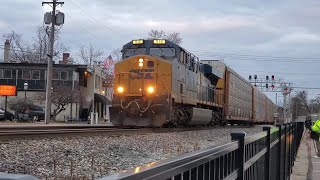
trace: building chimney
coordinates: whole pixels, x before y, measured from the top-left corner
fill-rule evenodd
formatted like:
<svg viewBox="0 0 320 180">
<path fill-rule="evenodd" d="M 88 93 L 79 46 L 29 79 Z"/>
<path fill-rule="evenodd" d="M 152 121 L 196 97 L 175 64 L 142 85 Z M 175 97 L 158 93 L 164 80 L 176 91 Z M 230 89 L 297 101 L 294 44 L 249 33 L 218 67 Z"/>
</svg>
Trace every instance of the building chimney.
<svg viewBox="0 0 320 180">
<path fill-rule="evenodd" d="M 70 55 L 70 53 L 63 53 L 62 65 L 63 64 L 68 64 L 68 59 Z"/>
<path fill-rule="evenodd" d="M 9 62 L 10 48 L 10 43 L 8 39 L 7 38 L 4 44 L 4 62 Z"/>
</svg>

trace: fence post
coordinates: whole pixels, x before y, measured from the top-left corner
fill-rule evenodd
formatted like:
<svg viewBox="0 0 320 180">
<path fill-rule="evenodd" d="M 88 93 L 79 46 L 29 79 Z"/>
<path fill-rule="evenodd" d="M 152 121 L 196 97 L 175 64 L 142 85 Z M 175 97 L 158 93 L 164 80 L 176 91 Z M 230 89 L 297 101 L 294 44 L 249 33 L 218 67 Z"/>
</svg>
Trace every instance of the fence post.
<svg viewBox="0 0 320 180">
<path fill-rule="evenodd" d="M 292 167 L 294 166 L 295 158 L 296 158 L 297 146 L 296 147 L 297 141 L 297 124 L 295 121 L 293 124 L 293 152 L 292 163 Z"/>
<path fill-rule="evenodd" d="M 244 155 L 245 149 L 244 141 L 246 134 L 247 133 L 241 132 L 237 133 L 231 133 L 231 140 L 234 141 L 238 141 L 239 145 L 238 154 L 238 160 L 236 161 L 238 169 L 239 175 L 237 179 L 239 180 L 243 180 L 244 178 L 244 168 L 245 158 L 244 160 L 245 153 Z"/>
<path fill-rule="evenodd" d="M 287 177 L 287 138 L 288 124 L 284 124 L 284 152 L 283 150 L 284 154 L 284 176 L 283 176 L 285 180 Z"/>
<path fill-rule="evenodd" d="M 267 151 L 265 155 L 265 178 L 266 180 L 270 180 L 270 151 L 271 137 L 270 133 L 271 128 L 269 127 L 263 127 L 263 131 L 266 131 L 267 132 L 266 141 L 266 145 Z"/>
<path fill-rule="evenodd" d="M 283 155 L 282 150 L 282 126 L 283 125 L 279 124 L 277 126 L 279 129 L 278 134 L 279 132 L 279 135 L 278 140 L 279 138 L 278 147 L 278 171 L 279 169 L 278 174 L 277 176 L 279 180 L 280 180 L 284 179 L 282 177 L 283 171 L 282 166 L 283 162 L 282 164 L 283 161 L 282 156 L 283 158 L 282 153 Z"/>
<path fill-rule="evenodd" d="M 289 152 L 289 160 L 288 175 L 289 179 L 291 174 L 292 161 L 292 157 L 293 153 L 292 154 L 293 150 L 292 152 L 293 142 L 292 140 L 293 136 L 293 123 L 290 123 L 290 127 L 289 138 L 289 149 L 290 147 Z"/>
</svg>

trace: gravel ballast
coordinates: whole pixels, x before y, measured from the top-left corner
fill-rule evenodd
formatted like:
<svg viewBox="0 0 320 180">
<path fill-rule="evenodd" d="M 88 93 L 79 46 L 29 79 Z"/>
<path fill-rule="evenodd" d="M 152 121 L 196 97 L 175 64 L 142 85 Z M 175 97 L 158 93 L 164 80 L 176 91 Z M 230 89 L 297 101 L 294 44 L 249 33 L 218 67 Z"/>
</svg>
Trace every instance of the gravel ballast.
<svg viewBox="0 0 320 180">
<path fill-rule="evenodd" d="M 113 174 L 128 169 L 165 159 L 174 157 L 180 154 L 189 152 L 230 141 L 230 133 L 244 131 L 249 136 L 262 131 L 262 127 L 256 126 L 252 128 L 234 127 L 221 127 L 205 130 L 188 131 L 165 133 L 151 133 L 115 136 L 106 136 L 100 135 L 90 136 L 37 138 L 29 139 L 23 139 L 0 142 L 0 172 L 19 173 L 23 173 L 30 174 L 43 179 L 47 178 L 50 179 L 54 177 L 64 179 L 71 176 L 77 179 L 91 179 Z"/>
</svg>

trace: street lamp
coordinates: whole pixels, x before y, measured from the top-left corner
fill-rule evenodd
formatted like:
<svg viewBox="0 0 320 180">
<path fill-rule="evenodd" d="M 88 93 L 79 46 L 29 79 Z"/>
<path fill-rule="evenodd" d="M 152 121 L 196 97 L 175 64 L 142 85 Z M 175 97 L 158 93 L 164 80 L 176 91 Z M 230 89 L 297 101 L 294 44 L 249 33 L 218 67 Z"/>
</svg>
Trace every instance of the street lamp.
<svg viewBox="0 0 320 180">
<path fill-rule="evenodd" d="M 25 103 L 26 101 L 26 92 L 28 89 L 28 83 L 26 81 L 24 84 L 25 98 Z"/>
</svg>

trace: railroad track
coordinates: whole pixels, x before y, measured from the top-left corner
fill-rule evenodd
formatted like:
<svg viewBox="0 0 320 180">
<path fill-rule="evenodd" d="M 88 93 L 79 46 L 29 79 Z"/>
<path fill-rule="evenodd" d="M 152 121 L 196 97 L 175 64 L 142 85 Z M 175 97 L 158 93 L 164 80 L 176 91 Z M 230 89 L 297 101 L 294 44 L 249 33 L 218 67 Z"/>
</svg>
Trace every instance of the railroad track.
<svg viewBox="0 0 320 180">
<path fill-rule="evenodd" d="M 72 135 L 72 136 L 95 135 L 107 135 L 112 136 L 127 135 L 131 135 L 134 133 L 144 134 L 147 133 L 160 133 L 175 132 L 188 131 L 205 130 L 214 128 L 218 129 L 219 128 L 232 128 L 237 126 L 222 127 L 218 126 L 200 127 L 178 128 L 124 128 L 113 126 L 74 126 L 67 126 L 18 126 L 12 127 L 8 126 L 4 127 L 0 127 L 0 139 L 24 138 L 28 138 L 41 137 L 39 138 L 54 136 L 67 136 Z M 240 127 L 246 127 L 245 125 Z"/>
<path fill-rule="evenodd" d="M 74 136 L 76 135 L 80 135 L 105 134 L 109 134 L 116 135 L 135 132 L 142 130 L 140 129 L 134 129 L 122 128 L 111 126 L 107 127 L 107 126 L 103 127 L 95 126 L 64 126 L 66 127 L 58 126 L 22 126 L 12 127 L 9 126 L 5 127 L 0 127 L 0 138 L 26 138 L 54 136 L 65 136 L 70 135 Z"/>
</svg>

